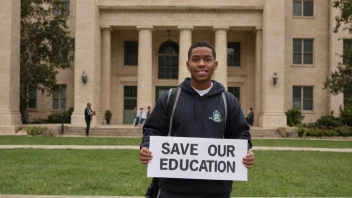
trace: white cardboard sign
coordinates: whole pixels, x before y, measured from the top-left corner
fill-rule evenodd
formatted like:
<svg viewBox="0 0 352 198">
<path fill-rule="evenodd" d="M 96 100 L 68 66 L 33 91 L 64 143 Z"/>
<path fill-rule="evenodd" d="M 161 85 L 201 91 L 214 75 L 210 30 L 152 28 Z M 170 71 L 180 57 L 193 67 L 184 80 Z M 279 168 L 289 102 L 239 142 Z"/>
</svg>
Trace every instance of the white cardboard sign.
<svg viewBox="0 0 352 198">
<path fill-rule="evenodd" d="M 247 181 L 247 168 L 242 164 L 242 159 L 247 153 L 248 140 L 230 139 L 195 138 L 193 138 L 162 136 L 150 136 L 150 149 L 154 157 L 148 165 L 147 176 L 150 177 L 177 178 L 199 179 L 212 180 L 226 180 Z"/>
</svg>

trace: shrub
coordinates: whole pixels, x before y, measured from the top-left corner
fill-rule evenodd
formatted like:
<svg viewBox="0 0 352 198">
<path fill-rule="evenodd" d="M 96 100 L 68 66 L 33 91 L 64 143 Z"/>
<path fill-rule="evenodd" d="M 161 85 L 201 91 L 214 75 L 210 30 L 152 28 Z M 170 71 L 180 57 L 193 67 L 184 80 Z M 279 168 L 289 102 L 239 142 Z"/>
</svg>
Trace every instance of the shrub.
<svg viewBox="0 0 352 198">
<path fill-rule="evenodd" d="M 34 136 L 37 135 L 41 135 L 47 130 L 46 128 L 38 127 L 29 127 L 25 130 L 27 130 L 27 134 L 30 135 Z"/>
<path fill-rule="evenodd" d="M 48 117 L 48 122 L 51 123 L 62 123 L 62 115 L 65 113 L 63 112 L 57 112 L 50 114 Z"/>
<path fill-rule="evenodd" d="M 291 127 L 293 127 L 298 126 L 302 124 L 302 120 L 304 119 L 304 115 L 303 117 L 302 114 L 300 110 L 295 109 L 291 109 L 286 112 L 285 113 L 287 117 L 287 124 Z"/>
<path fill-rule="evenodd" d="M 343 109 L 340 105 L 340 116 L 343 123 L 344 124 L 348 126 L 352 126 L 352 100 L 350 99 L 344 107 Z"/>
<path fill-rule="evenodd" d="M 45 124 L 49 123 L 47 119 L 38 119 L 31 121 L 30 124 Z"/>
<path fill-rule="evenodd" d="M 307 134 L 306 134 L 307 136 L 320 137 L 324 134 L 323 133 L 321 129 L 313 128 L 309 129 L 307 129 Z"/>
<path fill-rule="evenodd" d="M 68 111 L 58 112 L 53 113 L 48 116 L 48 123 L 62 123 L 62 116 L 64 116 L 64 123 L 71 123 L 71 116 L 73 112 L 73 108 L 71 106 Z"/>
<path fill-rule="evenodd" d="M 106 110 L 105 115 L 105 119 L 110 120 L 112 116 L 112 114 L 110 110 Z"/>
<path fill-rule="evenodd" d="M 298 133 L 299 137 L 305 137 L 307 134 L 307 129 L 303 127 L 299 127 L 298 129 Z"/>
<path fill-rule="evenodd" d="M 330 129 L 342 126 L 342 123 L 340 118 L 335 117 L 328 115 L 324 116 L 321 117 L 321 118 L 317 120 L 316 125 L 319 128 L 323 129 L 325 128 Z"/>
<path fill-rule="evenodd" d="M 316 128 L 316 124 L 311 122 L 307 123 L 303 123 L 301 126 L 305 128 Z"/>
<path fill-rule="evenodd" d="M 338 134 L 338 135 L 343 137 L 352 136 L 352 127 L 345 126 L 341 127 L 335 128 L 335 130 Z"/>
<path fill-rule="evenodd" d="M 322 136 L 329 136 L 327 137 L 338 136 L 339 135 L 336 131 L 328 129 L 324 129 L 326 130 L 322 130 Z"/>
</svg>

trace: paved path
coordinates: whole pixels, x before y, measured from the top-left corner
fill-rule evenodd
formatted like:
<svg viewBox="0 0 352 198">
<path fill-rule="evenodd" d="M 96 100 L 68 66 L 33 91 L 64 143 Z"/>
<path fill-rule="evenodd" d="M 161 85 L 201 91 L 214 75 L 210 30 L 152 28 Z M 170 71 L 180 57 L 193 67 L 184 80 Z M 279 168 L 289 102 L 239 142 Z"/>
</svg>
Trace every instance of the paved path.
<svg viewBox="0 0 352 198">
<path fill-rule="evenodd" d="M 76 145 L 0 145 L 0 149 L 18 149 L 23 148 L 44 149 L 126 149 L 139 150 L 139 146 L 98 146 Z M 313 151 L 332 152 L 345 152 L 350 153 L 352 152 L 352 148 L 321 148 L 299 147 L 273 147 L 257 146 L 252 148 L 254 149 L 252 150 L 277 150 L 282 151 L 286 150 L 293 151 Z"/>
<path fill-rule="evenodd" d="M 20 195 L 0 195 L 0 198 L 143 198 L 145 197 L 129 196 L 77 196 L 61 195 L 62 196 L 54 195 Z"/>
</svg>

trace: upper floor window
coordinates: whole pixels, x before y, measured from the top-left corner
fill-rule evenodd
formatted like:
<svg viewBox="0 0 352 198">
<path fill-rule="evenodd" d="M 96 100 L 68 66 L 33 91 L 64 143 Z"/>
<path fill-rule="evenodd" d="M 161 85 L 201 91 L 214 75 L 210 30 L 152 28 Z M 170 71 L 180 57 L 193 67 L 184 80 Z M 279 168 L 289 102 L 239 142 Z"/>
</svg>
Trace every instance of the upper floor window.
<svg viewBox="0 0 352 198">
<path fill-rule="evenodd" d="M 314 1 L 312 0 L 293 0 L 293 16 L 314 16 Z"/>
<path fill-rule="evenodd" d="M 293 64 L 313 64 L 313 39 L 293 39 Z"/>
<path fill-rule="evenodd" d="M 293 106 L 292 108 L 300 110 L 313 110 L 313 87 L 311 86 L 294 86 L 293 89 L 293 95 L 292 102 Z"/>
<path fill-rule="evenodd" d="M 36 109 L 37 107 L 37 88 L 32 88 L 34 89 L 29 89 L 28 98 L 28 108 L 32 109 Z"/>
<path fill-rule="evenodd" d="M 139 65 L 138 64 L 138 41 L 125 41 L 124 44 L 124 65 L 135 66 Z"/>
<path fill-rule="evenodd" d="M 53 3 L 53 15 L 55 16 L 59 16 L 61 14 L 64 16 L 69 16 L 70 14 L 70 0 L 55 0 Z"/>
<path fill-rule="evenodd" d="M 240 42 L 228 42 L 227 45 L 227 65 L 230 66 L 240 66 Z"/>
<path fill-rule="evenodd" d="M 345 107 L 346 104 L 347 105 L 348 102 L 351 98 L 352 100 L 352 89 L 347 89 L 343 91 L 344 99 L 343 103 Z"/>
<path fill-rule="evenodd" d="M 56 89 L 53 92 L 53 109 L 66 109 L 66 85 L 57 85 Z"/>
<path fill-rule="evenodd" d="M 343 64 L 347 64 L 346 63 L 350 64 L 352 63 L 351 59 L 352 57 L 347 57 L 352 55 L 352 39 L 343 39 Z M 347 63 L 347 58 L 351 58 L 350 59 Z"/>
<path fill-rule="evenodd" d="M 179 55 L 179 47 L 177 43 L 170 40 L 165 42 L 160 46 L 158 56 L 158 79 L 178 79 Z"/>
</svg>

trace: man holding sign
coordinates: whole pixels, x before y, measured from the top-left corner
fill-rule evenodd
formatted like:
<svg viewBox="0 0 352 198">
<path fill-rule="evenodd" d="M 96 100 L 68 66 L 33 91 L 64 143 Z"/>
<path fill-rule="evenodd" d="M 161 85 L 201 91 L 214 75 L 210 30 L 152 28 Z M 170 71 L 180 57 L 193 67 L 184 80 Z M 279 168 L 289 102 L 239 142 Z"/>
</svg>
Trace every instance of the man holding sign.
<svg viewBox="0 0 352 198">
<path fill-rule="evenodd" d="M 238 172 L 234 157 L 242 157 L 243 168 L 251 168 L 254 163 L 254 153 L 250 150 L 252 146 L 248 123 L 236 98 L 225 90 L 224 86 L 211 78 L 218 65 L 214 48 L 207 42 L 199 41 L 190 47 L 188 54 L 187 68 L 190 72 L 192 78 L 187 78 L 178 86 L 181 90 L 179 98 L 176 102 L 170 119 L 168 106 L 169 94 L 164 94 L 158 101 L 143 128 L 143 141 L 141 145 L 140 158 L 142 164 L 149 164 L 148 173 L 156 166 L 161 174 L 159 184 L 160 188 L 158 198 L 195 198 L 199 197 L 206 198 L 229 198 L 232 190 L 232 180 L 225 175 Z M 173 178 L 167 175 L 162 175 L 163 171 L 177 171 Z M 236 153 L 238 148 L 248 149 L 248 153 Z M 221 176 L 215 179 L 209 179 L 213 172 Z M 243 146 L 238 146 L 242 143 L 229 139 L 242 139 Z M 166 140 L 161 137 L 149 137 L 153 136 L 167 136 L 172 135 Z M 189 175 L 186 171 L 193 171 L 195 177 Z M 224 138 L 227 140 L 219 140 Z M 219 157 L 215 159 L 211 157 Z"/>
</svg>

